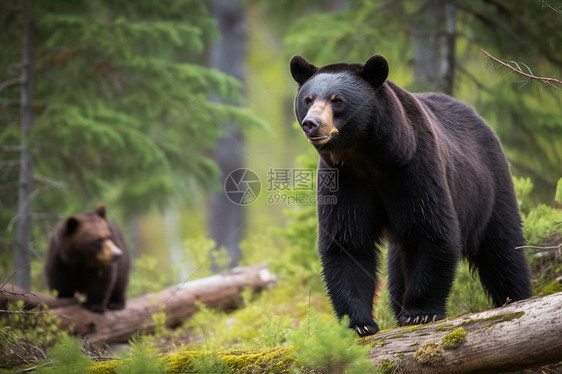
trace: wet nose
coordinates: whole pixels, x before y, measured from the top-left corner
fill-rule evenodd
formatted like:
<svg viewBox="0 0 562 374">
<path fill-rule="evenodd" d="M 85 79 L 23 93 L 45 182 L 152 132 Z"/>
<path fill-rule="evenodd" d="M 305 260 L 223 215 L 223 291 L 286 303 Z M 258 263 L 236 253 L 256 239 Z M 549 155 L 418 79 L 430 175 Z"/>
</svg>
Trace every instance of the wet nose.
<svg viewBox="0 0 562 374">
<path fill-rule="evenodd" d="M 315 133 L 320 126 L 320 120 L 314 117 L 306 117 L 303 121 L 301 126 L 304 132 L 308 134 L 312 134 Z"/>
</svg>

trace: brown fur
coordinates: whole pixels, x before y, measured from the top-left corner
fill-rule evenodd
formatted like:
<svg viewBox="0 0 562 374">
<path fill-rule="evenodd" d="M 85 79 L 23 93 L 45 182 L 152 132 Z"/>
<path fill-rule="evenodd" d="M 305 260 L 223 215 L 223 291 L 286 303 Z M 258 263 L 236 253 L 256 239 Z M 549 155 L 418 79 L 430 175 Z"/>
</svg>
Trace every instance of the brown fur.
<svg viewBox="0 0 562 374">
<path fill-rule="evenodd" d="M 45 267 L 45 272 L 49 289 L 57 291 L 59 297 L 74 297 L 76 292 L 86 293 L 86 300 L 83 306 L 95 312 L 103 312 L 106 307 L 110 309 L 122 309 L 125 305 L 125 297 L 130 268 L 130 255 L 121 231 L 116 225 L 106 219 L 106 210 L 104 205 L 100 205 L 94 212 L 83 213 L 68 217 L 56 229 L 50 239 Z"/>
</svg>

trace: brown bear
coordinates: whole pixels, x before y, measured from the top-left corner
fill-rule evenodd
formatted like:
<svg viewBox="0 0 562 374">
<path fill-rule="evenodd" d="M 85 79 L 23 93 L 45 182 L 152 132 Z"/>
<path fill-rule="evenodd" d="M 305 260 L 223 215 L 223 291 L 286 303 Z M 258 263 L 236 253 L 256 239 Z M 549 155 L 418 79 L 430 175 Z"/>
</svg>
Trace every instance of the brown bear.
<svg viewBox="0 0 562 374">
<path fill-rule="evenodd" d="M 124 308 L 126 301 L 126 291 L 129 278 L 130 264 L 130 255 L 121 230 L 114 224 L 106 219 L 106 208 L 102 203 L 92 212 L 82 213 L 68 217 L 55 230 L 51 236 L 46 256 L 45 272 L 49 289 L 56 290 L 59 298 L 75 297 L 75 292 L 80 292 L 86 294 L 86 300 L 82 305 L 86 308 L 97 313 L 103 313 L 106 308 L 115 310 Z"/>
</svg>

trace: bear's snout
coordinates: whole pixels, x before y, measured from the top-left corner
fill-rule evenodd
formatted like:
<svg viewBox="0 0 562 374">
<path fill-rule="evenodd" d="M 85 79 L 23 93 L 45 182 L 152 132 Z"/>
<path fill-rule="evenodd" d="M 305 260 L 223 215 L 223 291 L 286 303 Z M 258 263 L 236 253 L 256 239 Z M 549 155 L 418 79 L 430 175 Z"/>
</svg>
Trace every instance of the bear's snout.
<svg viewBox="0 0 562 374">
<path fill-rule="evenodd" d="M 107 239 L 103 241 L 102 250 L 98 253 L 97 258 L 98 261 L 103 264 L 111 264 L 119 260 L 123 256 L 123 252 L 111 239 Z"/>
<path fill-rule="evenodd" d="M 315 145 L 320 145 L 328 142 L 333 135 L 338 133 L 334 123 L 333 111 L 330 103 L 323 100 L 317 100 L 313 106 L 308 111 L 301 123 L 301 127 L 309 142 Z"/>
<path fill-rule="evenodd" d="M 301 126 L 304 132 L 308 134 L 315 134 L 320 126 L 321 123 L 319 119 L 315 117 L 311 117 L 307 116 L 303 121 Z"/>
</svg>

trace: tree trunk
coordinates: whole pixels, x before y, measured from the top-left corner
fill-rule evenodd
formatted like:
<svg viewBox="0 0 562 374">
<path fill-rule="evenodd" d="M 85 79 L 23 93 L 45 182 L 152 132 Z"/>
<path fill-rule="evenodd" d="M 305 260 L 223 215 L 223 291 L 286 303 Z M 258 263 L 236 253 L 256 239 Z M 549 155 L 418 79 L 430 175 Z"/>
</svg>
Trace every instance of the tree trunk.
<svg viewBox="0 0 562 374">
<path fill-rule="evenodd" d="M 243 289 L 250 288 L 256 293 L 272 285 L 276 282 L 275 276 L 264 266 L 235 268 L 230 273 L 208 277 L 167 288 L 159 292 L 144 295 L 127 301 L 126 309 L 115 311 L 109 310 L 102 314 L 92 312 L 77 304 L 54 308 L 52 312 L 58 316 L 64 329 L 73 326 L 74 333 L 93 342 L 104 342 L 108 343 L 125 342 L 136 332 L 150 332 L 155 330 L 155 324 L 152 318 L 153 314 L 160 312 L 164 312 L 166 316 L 166 326 L 171 327 L 176 326 L 186 319 L 198 310 L 197 301 L 210 308 L 227 310 L 237 307 L 241 302 Z M 44 295 L 33 295 L 39 299 L 49 301 L 49 297 Z M 7 294 L 3 287 L 0 294 Z M 24 296 L 27 300 L 30 296 Z"/>
<path fill-rule="evenodd" d="M 238 79 L 243 83 L 244 79 L 246 48 L 246 33 L 243 9 L 240 1 L 226 0 L 214 0 L 212 4 L 212 14 L 217 23 L 222 38 L 211 45 L 209 59 L 210 68 L 215 68 Z M 239 245 L 242 238 L 245 225 L 244 207 L 233 203 L 222 190 L 213 196 L 210 202 L 209 222 L 211 238 L 215 241 L 217 250 L 224 246 L 228 255 L 227 261 L 215 261 L 214 255 L 212 269 L 216 272 L 237 266 L 241 256 Z M 231 122 L 220 124 L 225 133 L 224 137 L 219 138 L 213 152 L 213 158 L 221 170 L 221 185 L 224 186 L 225 179 L 233 171 L 243 167 L 243 137 L 239 125 Z M 225 266 L 219 262 L 229 262 Z"/>
<path fill-rule="evenodd" d="M 519 370 L 562 362 L 562 292 L 541 298 L 535 298 L 518 302 L 499 308 L 467 316 L 453 318 L 427 325 L 407 327 L 379 333 L 368 339 L 365 343 L 374 346 L 369 355 L 371 361 L 388 372 L 401 373 L 447 373 L 496 372 L 500 371 Z"/>
<path fill-rule="evenodd" d="M 31 0 L 24 0 L 23 5 L 23 48 L 20 105 L 21 109 L 21 129 L 20 170 L 18 186 L 18 210 L 15 249 L 15 285 L 29 291 L 31 284 L 30 268 L 31 258 L 31 196 L 33 177 L 33 163 L 28 137 L 33 121 L 33 58 L 31 16 L 32 18 Z"/>
<path fill-rule="evenodd" d="M 414 17 L 412 31 L 412 40 L 414 53 L 413 70 L 415 79 L 422 89 L 441 92 L 452 95 L 453 89 L 455 63 L 456 57 L 455 53 L 456 37 L 456 6 L 451 0 L 430 0 L 425 2 L 419 13 Z"/>
</svg>

